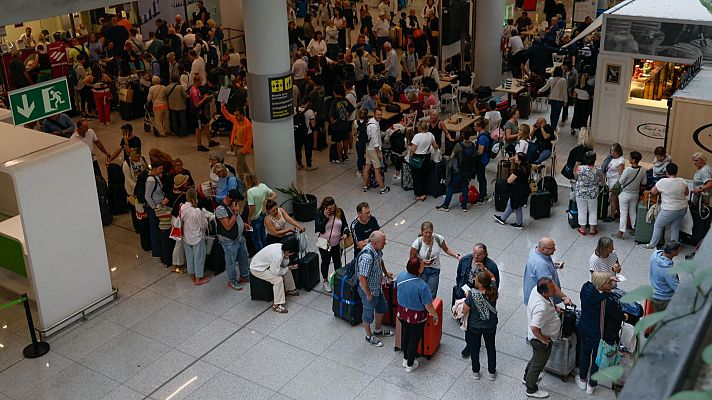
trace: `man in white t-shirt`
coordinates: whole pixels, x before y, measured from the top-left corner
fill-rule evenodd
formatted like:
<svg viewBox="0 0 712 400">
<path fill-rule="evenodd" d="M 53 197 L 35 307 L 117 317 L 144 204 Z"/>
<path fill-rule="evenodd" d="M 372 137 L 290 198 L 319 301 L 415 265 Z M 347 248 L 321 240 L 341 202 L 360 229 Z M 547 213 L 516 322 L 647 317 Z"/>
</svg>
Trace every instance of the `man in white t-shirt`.
<svg viewBox="0 0 712 400">
<path fill-rule="evenodd" d="M 306 60 L 304 59 L 308 59 L 306 54 L 302 50 L 296 51 L 296 58 L 292 65 L 291 69 L 293 75 L 294 83 L 299 89 L 301 93 L 306 95 L 305 91 L 306 85 L 306 78 L 308 66 Z"/>
<path fill-rule="evenodd" d="M 552 351 L 552 340 L 559 336 L 561 321 L 552 299 L 557 291 L 557 287 L 553 280 L 545 277 L 538 280 L 537 285 L 532 289 L 527 307 L 528 331 L 527 339 L 532 348 L 532 356 L 525 370 L 523 381 L 526 386 L 526 393 L 527 397 L 542 398 L 548 397 L 549 393 L 539 390 L 538 385 L 539 376 L 547 363 Z"/>
<path fill-rule="evenodd" d="M 386 43 L 388 39 L 388 35 L 390 28 L 390 23 L 385 13 L 380 11 L 379 17 L 374 23 L 372 30 L 376 36 L 377 40 L 375 44 L 375 48 L 376 54 L 380 56 L 384 43 Z"/>
<path fill-rule="evenodd" d="M 513 56 L 523 50 L 524 48 L 523 42 L 521 38 L 516 30 L 512 30 L 512 35 L 509 39 L 508 43 L 510 48 L 510 56 Z"/>
<path fill-rule="evenodd" d="M 397 80 L 398 76 L 398 58 L 396 50 L 392 46 L 390 42 L 384 42 L 384 52 L 387 54 L 384 60 L 384 64 L 388 81 L 390 84 L 394 84 Z"/>
<path fill-rule="evenodd" d="M 374 110 L 374 116 L 368 121 L 366 129 L 368 137 L 368 141 L 366 145 L 366 160 L 362 176 L 363 180 L 363 192 L 367 192 L 370 184 L 370 178 L 369 174 L 372 167 L 374 168 L 375 177 L 380 189 L 379 193 L 384 194 L 390 191 L 390 187 L 385 186 L 382 174 L 383 155 L 381 151 L 381 134 L 380 123 L 382 116 L 382 111 L 378 108 Z"/>
<path fill-rule="evenodd" d="M 206 65 L 204 59 L 200 57 L 194 49 L 189 51 L 189 57 L 192 63 L 191 68 L 190 75 L 193 76 L 198 75 L 201 80 L 201 86 L 207 84 Z"/>
<path fill-rule="evenodd" d="M 99 148 L 104 154 L 108 160 L 111 156 L 97 136 L 93 129 L 89 129 L 87 120 L 79 120 L 77 123 L 77 131 L 69 138 L 73 140 L 83 141 L 88 146 L 92 156 L 93 166 L 95 175 L 102 176 L 95 153 L 95 146 Z"/>
</svg>

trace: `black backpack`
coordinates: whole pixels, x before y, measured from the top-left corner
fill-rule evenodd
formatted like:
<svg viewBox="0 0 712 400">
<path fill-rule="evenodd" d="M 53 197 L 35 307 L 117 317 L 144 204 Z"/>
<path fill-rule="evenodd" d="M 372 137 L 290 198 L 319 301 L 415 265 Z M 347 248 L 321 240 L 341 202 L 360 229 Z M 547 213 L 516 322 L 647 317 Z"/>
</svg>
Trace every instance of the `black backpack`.
<svg viewBox="0 0 712 400">
<path fill-rule="evenodd" d="M 218 67 L 219 63 L 219 59 L 218 52 L 216 46 L 211 44 L 208 47 L 206 66 L 208 69 L 212 69 Z"/>
<path fill-rule="evenodd" d="M 305 115 L 306 109 L 294 114 L 293 118 L 294 132 L 295 135 L 306 135 L 308 131 L 306 121 Z"/>
<path fill-rule="evenodd" d="M 146 203 L 145 195 L 147 178 L 149 177 L 148 171 L 144 170 L 144 171 L 140 172 L 136 179 L 136 183 L 133 194 L 137 201 L 138 202 L 144 204 Z M 155 190 L 156 185 L 153 190 Z"/>
<path fill-rule="evenodd" d="M 357 138 L 358 142 L 363 144 L 365 145 L 368 141 L 368 136 L 367 131 L 368 121 L 358 122 L 356 131 L 357 133 Z"/>
<path fill-rule="evenodd" d="M 405 138 L 405 132 L 401 130 L 396 130 L 391 134 L 390 139 L 391 149 L 392 153 L 398 154 L 402 154 L 406 151 Z"/>
<path fill-rule="evenodd" d="M 462 151 L 460 157 L 461 157 L 459 166 L 461 172 L 471 173 L 475 170 L 477 155 L 477 147 L 476 143 L 466 148 L 461 142 Z"/>
</svg>

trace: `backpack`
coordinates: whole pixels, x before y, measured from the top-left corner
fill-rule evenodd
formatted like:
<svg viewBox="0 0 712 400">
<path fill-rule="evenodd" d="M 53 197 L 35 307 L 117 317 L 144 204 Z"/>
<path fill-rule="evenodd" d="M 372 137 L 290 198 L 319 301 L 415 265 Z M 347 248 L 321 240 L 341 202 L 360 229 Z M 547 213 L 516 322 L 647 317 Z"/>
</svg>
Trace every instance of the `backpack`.
<svg viewBox="0 0 712 400">
<path fill-rule="evenodd" d="M 294 114 L 293 118 L 294 134 L 296 135 L 300 134 L 301 135 L 306 135 L 308 131 L 306 121 L 305 115 L 306 109 Z"/>
<path fill-rule="evenodd" d="M 368 141 L 368 137 L 367 130 L 368 123 L 369 122 L 365 121 L 363 122 L 359 122 L 356 129 L 357 135 L 357 141 L 361 144 L 365 145 Z"/>
<path fill-rule="evenodd" d="M 402 154 L 406 151 L 405 138 L 405 132 L 399 129 L 393 132 L 390 137 L 391 151 L 395 154 Z"/>
<path fill-rule="evenodd" d="M 488 151 L 490 159 L 493 159 L 497 157 L 502 147 L 502 143 L 500 142 L 495 142 L 492 138 L 489 132 L 485 131 L 482 133 L 487 137 L 488 141 L 488 145 L 486 149 L 486 151 Z"/>
<path fill-rule="evenodd" d="M 89 56 L 86 50 L 83 46 L 73 46 L 75 47 L 71 47 L 76 50 L 82 55 L 83 55 L 85 60 L 89 60 Z"/>
<path fill-rule="evenodd" d="M 133 194 L 137 201 L 138 202 L 144 204 L 147 202 L 145 196 L 147 179 L 149 176 L 148 171 L 144 170 L 144 171 L 140 172 L 136 179 L 136 183 Z M 153 190 L 154 192 L 158 185 L 155 185 Z"/>
<path fill-rule="evenodd" d="M 373 250 L 368 250 L 367 251 L 365 247 L 361 252 L 348 263 L 344 268 L 346 267 L 345 274 L 348 278 L 348 282 L 354 286 L 358 285 L 358 276 L 357 272 L 358 266 L 358 261 L 363 254 L 367 252 L 374 254 Z"/>
<path fill-rule="evenodd" d="M 73 88 L 75 88 L 78 84 L 78 77 L 76 69 L 78 67 L 74 66 L 73 66 L 69 74 L 68 79 L 69 85 Z"/>
<path fill-rule="evenodd" d="M 477 154 L 477 147 L 474 143 L 472 146 L 466 147 L 461 144 L 462 150 L 460 162 L 459 166 L 461 172 L 465 172 L 469 173 L 475 170 Z"/>
</svg>

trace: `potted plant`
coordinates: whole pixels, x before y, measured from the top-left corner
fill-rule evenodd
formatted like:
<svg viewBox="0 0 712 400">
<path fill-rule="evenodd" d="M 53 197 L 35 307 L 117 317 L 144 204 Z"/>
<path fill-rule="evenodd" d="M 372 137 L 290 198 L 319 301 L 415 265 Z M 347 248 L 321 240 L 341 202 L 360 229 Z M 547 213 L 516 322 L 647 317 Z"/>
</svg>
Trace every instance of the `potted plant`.
<svg viewBox="0 0 712 400">
<path fill-rule="evenodd" d="M 297 188 L 293 184 L 286 188 L 276 188 L 276 190 L 288 196 L 293 205 L 293 215 L 295 219 L 302 222 L 306 222 L 314 220 L 317 212 L 317 197 L 310 194 L 306 194 Z"/>
</svg>

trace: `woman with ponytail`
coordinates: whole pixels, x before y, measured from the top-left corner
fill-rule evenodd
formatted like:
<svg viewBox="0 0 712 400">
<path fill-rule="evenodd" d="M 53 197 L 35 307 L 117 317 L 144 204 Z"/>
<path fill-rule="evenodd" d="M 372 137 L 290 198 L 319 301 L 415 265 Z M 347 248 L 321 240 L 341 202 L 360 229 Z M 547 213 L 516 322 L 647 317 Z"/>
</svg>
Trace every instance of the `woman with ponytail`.
<svg viewBox="0 0 712 400">
<path fill-rule="evenodd" d="M 498 319 L 496 307 L 496 302 L 498 295 L 496 286 L 491 275 L 486 272 L 479 272 L 476 276 L 475 287 L 467 293 L 467 297 L 463 306 L 463 313 L 468 315 L 468 323 L 466 335 L 467 344 L 471 351 L 472 369 L 475 379 L 480 379 L 480 371 L 479 355 L 482 336 L 484 339 L 488 363 L 488 379 L 493 382 L 496 378 L 496 357 L 495 338 Z"/>
</svg>

